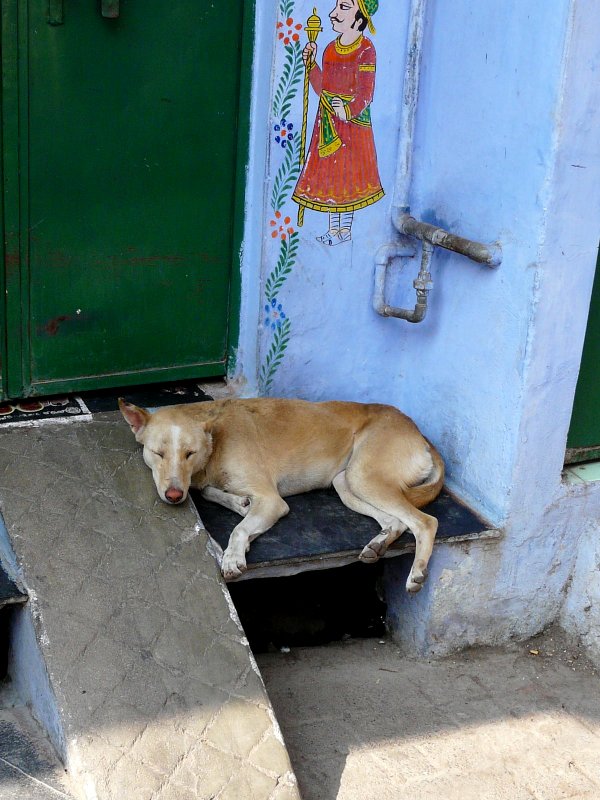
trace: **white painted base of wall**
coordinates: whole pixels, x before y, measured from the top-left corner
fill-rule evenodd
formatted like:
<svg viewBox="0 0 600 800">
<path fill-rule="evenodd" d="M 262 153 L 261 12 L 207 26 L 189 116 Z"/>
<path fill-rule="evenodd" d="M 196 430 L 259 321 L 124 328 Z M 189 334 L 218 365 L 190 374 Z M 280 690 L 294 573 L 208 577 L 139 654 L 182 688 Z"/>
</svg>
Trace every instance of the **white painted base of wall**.
<svg viewBox="0 0 600 800">
<path fill-rule="evenodd" d="M 441 656 L 466 647 L 478 645 L 496 645 L 511 639 L 527 639 L 558 620 L 569 635 L 581 637 L 593 660 L 600 665 L 600 483 L 572 486 L 562 483 L 558 500 L 542 515 L 525 510 L 508 525 L 502 540 L 438 545 L 430 562 L 430 574 L 424 589 L 416 596 L 408 595 L 404 589 L 409 564 L 402 559 L 385 565 L 385 583 L 389 625 L 394 638 L 411 652 L 425 656 Z M 535 515 L 539 533 L 531 541 L 529 537 Z"/>
<path fill-rule="evenodd" d="M 589 656 L 600 668 L 600 507 L 594 521 L 589 523 L 581 534 L 578 555 L 573 573 L 568 587 L 567 596 L 560 617 L 560 625 L 571 635 L 579 637 L 588 651 Z"/>
</svg>

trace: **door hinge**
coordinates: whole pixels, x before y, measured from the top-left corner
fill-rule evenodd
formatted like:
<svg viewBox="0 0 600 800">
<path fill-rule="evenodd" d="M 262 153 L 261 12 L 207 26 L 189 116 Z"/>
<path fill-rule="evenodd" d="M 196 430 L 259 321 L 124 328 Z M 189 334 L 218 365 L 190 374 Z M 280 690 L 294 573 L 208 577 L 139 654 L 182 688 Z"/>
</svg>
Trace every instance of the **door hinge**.
<svg viewBox="0 0 600 800">
<path fill-rule="evenodd" d="M 64 24 L 64 0 L 48 0 L 48 23 L 51 25 L 60 25 Z"/>
<path fill-rule="evenodd" d="M 108 18 L 118 18 L 120 13 L 120 0 L 101 0 L 101 13 L 103 17 Z"/>
</svg>

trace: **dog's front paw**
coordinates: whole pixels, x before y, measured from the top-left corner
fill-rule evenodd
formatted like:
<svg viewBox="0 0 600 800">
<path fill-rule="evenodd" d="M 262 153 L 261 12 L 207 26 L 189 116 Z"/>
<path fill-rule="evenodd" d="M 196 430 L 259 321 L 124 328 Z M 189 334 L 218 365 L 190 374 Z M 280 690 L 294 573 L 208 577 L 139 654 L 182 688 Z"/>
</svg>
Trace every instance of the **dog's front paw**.
<svg viewBox="0 0 600 800">
<path fill-rule="evenodd" d="M 376 536 L 364 547 L 359 556 L 359 559 L 364 563 L 373 563 L 377 561 L 384 555 L 387 548 L 387 532 L 383 532 Z"/>
<path fill-rule="evenodd" d="M 221 568 L 223 576 L 227 582 L 238 578 L 247 570 L 247 566 L 244 554 L 240 554 L 227 548 L 223 555 L 223 559 Z"/>
<path fill-rule="evenodd" d="M 370 545 L 366 545 L 361 552 L 357 558 L 364 563 L 373 563 L 379 560 L 379 555 Z"/>
<path fill-rule="evenodd" d="M 236 509 L 235 509 L 240 516 L 245 517 L 250 510 L 251 502 L 251 496 L 240 496 L 238 501 Z"/>
</svg>

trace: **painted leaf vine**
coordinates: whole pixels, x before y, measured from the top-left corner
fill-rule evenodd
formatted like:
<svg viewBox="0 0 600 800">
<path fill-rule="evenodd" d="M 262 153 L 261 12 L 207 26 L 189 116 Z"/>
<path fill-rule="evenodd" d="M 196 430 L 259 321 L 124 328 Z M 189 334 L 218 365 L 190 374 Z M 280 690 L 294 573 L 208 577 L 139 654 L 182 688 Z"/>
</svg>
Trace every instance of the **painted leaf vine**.
<svg viewBox="0 0 600 800">
<path fill-rule="evenodd" d="M 294 4 L 295 0 L 281 0 L 280 5 L 280 15 L 283 20 L 287 19 L 291 17 L 294 9 Z"/>
<path fill-rule="evenodd" d="M 291 227 L 292 214 L 285 215 L 284 207 L 290 200 L 300 173 L 299 146 L 299 137 L 290 116 L 303 77 L 302 46 L 300 39 L 302 25 L 294 20 L 295 0 L 280 0 L 277 28 L 277 40 L 283 43 L 284 52 L 283 65 L 273 95 L 272 109 L 276 146 L 276 152 L 284 151 L 284 156 L 278 168 L 273 183 L 270 204 L 275 216 L 270 222 L 270 236 L 279 241 L 279 253 L 275 266 L 266 279 L 264 290 L 264 329 L 271 337 L 268 349 L 260 370 L 259 378 L 262 392 L 267 393 L 271 390 L 275 376 L 283 360 L 291 338 L 292 324 L 285 312 L 279 296 L 295 266 L 301 235 Z"/>
<path fill-rule="evenodd" d="M 298 179 L 300 170 L 299 157 L 299 138 L 295 138 L 286 149 L 286 154 L 283 161 L 278 170 L 274 181 L 271 199 L 271 205 L 274 211 L 280 211 L 295 186 Z"/>
<path fill-rule="evenodd" d="M 285 319 L 280 327 L 276 328 L 271 345 L 261 369 L 260 378 L 261 385 L 264 392 L 268 392 L 272 386 L 273 380 L 276 372 L 282 361 L 291 337 L 291 324 L 289 319 Z"/>
<path fill-rule="evenodd" d="M 302 47 L 300 42 L 293 42 L 286 46 L 287 56 L 273 101 L 273 114 L 275 118 L 286 117 L 290 112 L 294 98 L 303 75 Z"/>
<path fill-rule="evenodd" d="M 279 258 L 276 266 L 267 279 L 265 286 L 265 298 L 270 302 L 277 297 L 279 292 L 292 270 L 296 259 L 300 238 L 298 232 L 293 232 L 289 237 L 281 242 Z"/>
</svg>

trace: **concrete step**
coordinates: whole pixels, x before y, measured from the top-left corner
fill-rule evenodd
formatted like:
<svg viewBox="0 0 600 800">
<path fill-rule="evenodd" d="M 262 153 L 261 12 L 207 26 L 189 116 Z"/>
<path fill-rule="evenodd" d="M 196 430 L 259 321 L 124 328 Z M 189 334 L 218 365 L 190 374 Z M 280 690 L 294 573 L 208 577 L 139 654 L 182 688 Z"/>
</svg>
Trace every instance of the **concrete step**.
<svg viewBox="0 0 600 800">
<path fill-rule="evenodd" d="M 192 504 L 169 508 L 159 500 L 131 432 L 118 413 L 100 413 L 89 423 L 0 430 L 0 504 L 20 578 L 31 600 L 14 614 L 9 672 L 20 697 L 27 701 L 43 724 L 69 772 L 75 796 L 87 800 L 185 800 L 218 796 L 220 800 L 298 800 L 299 795 L 289 759 L 260 675 Z"/>
</svg>

